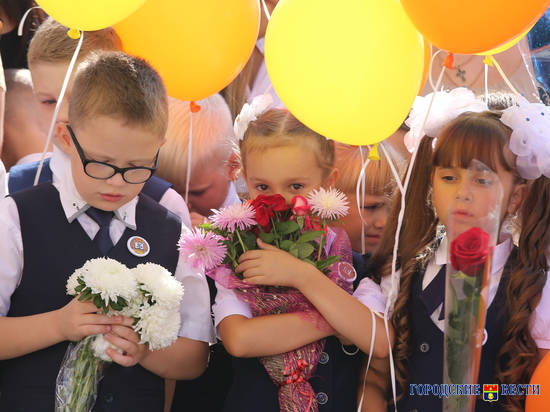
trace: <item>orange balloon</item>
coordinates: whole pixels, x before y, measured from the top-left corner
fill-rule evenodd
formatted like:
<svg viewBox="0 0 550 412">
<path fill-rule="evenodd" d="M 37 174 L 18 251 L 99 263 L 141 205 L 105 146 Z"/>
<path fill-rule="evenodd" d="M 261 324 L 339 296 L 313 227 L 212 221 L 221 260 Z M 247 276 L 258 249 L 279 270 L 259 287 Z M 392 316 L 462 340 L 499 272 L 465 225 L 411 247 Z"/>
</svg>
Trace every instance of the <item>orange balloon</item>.
<svg viewBox="0 0 550 412">
<path fill-rule="evenodd" d="M 418 93 L 418 95 L 420 95 L 426 83 L 429 73 L 430 65 L 432 54 L 431 45 L 424 36 L 423 40 L 424 46 L 424 66 L 422 78 L 420 87 Z"/>
<path fill-rule="evenodd" d="M 253 51 L 259 30 L 260 18 L 259 0 L 147 0 L 143 6 L 127 18 L 114 26 L 122 41 L 124 52 L 145 58 L 160 73 L 170 96 L 183 100 L 197 100 L 205 98 L 219 91 L 229 84 L 242 70 Z"/>
<path fill-rule="evenodd" d="M 550 353 L 548 353 L 539 363 L 531 379 L 530 385 L 539 385 L 539 390 L 538 395 L 532 394 L 528 394 L 526 397 L 525 412 L 548 412 L 550 409 Z"/>
<path fill-rule="evenodd" d="M 402 5 L 419 32 L 438 48 L 455 53 L 466 54 L 480 53 L 501 46 L 524 32 L 540 18 L 550 5 L 550 0 L 524 0 L 520 1 L 508 0 L 467 0 L 453 1 L 431 0 L 401 0 Z"/>
</svg>

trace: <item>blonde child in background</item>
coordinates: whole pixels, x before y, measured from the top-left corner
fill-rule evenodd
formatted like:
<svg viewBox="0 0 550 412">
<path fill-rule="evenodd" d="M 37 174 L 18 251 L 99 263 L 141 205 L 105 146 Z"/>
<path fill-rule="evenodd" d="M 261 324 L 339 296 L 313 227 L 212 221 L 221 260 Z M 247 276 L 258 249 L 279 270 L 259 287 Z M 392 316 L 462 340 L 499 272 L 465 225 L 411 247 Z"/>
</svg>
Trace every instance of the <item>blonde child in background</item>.
<svg viewBox="0 0 550 412">
<path fill-rule="evenodd" d="M 40 25 L 31 41 L 28 52 L 28 61 L 33 84 L 33 90 L 39 106 L 39 118 L 42 129 L 48 130 L 67 69 L 77 45 L 78 41 L 67 36 L 67 28 L 49 18 Z M 68 111 L 74 74 L 70 81 L 58 115 L 53 137 L 54 146 L 51 159 L 47 160 L 41 173 L 40 182 L 61 180 L 65 178 L 70 168 L 68 156 L 63 151 L 57 139 L 58 134 L 63 131 L 68 121 Z M 170 188 L 170 184 L 154 176 L 144 186 L 144 192 L 156 201 L 181 217 L 184 224 L 190 226 L 190 220 L 188 211 L 184 201 L 174 190 Z M 120 40 L 112 28 L 108 28 L 103 30 L 84 33 L 82 45 L 77 62 L 81 61 L 95 51 L 108 50 L 121 50 Z M 8 183 L 8 188 L 10 193 L 32 186 L 38 166 L 38 161 L 28 164 L 11 168 Z"/>
<path fill-rule="evenodd" d="M 232 180 L 237 178 L 238 166 L 232 156 L 231 140 L 233 135 L 233 125 L 228 107 L 221 95 L 215 94 L 196 103 L 201 107 L 197 113 L 191 113 L 189 103 L 175 99 L 169 99 L 169 122 L 167 134 L 167 140 L 159 157 L 158 176 L 172 183 L 175 189 L 180 195 L 185 196 L 187 175 L 190 122 L 190 118 L 192 114 L 192 136 L 191 177 L 189 185 L 188 201 L 191 212 L 191 218 L 193 226 L 203 223 L 205 218 L 212 214 L 211 210 L 221 208 L 235 203 L 240 202 Z"/>
<path fill-rule="evenodd" d="M 334 186 L 345 193 L 350 202 L 350 212 L 341 220 L 350 239 L 353 251 L 354 266 L 358 274 L 357 284 L 367 273 L 368 259 L 376 251 L 390 212 L 392 202 L 397 186 L 388 161 L 384 155 L 380 153 L 380 160 L 370 160 L 364 171 L 365 179 L 365 185 L 364 198 L 358 202 L 362 209 L 360 215 L 357 199 L 357 183 L 360 176 L 364 161 L 366 162 L 368 154 L 368 148 L 361 148 L 340 143 L 335 143 L 335 165 L 340 173 Z M 384 143 L 385 150 L 392 159 L 398 173 L 402 172 L 404 159 L 389 145 Z"/>
</svg>

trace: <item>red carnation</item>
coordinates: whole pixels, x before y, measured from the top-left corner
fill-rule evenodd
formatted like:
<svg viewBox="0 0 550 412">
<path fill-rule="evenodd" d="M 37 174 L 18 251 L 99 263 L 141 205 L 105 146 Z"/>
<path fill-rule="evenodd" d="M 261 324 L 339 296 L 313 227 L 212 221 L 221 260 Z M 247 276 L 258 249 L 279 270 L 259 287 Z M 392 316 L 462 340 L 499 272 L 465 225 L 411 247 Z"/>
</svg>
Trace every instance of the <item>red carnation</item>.
<svg viewBox="0 0 550 412">
<path fill-rule="evenodd" d="M 280 195 L 277 194 L 272 196 L 260 195 L 250 202 L 256 212 L 255 219 L 265 232 L 271 231 L 270 218 L 274 217 L 275 213 L 273 212 L 281 212 L 289 209 L 289 205 L 287 205 L 285 199 Z"/>
</svg>

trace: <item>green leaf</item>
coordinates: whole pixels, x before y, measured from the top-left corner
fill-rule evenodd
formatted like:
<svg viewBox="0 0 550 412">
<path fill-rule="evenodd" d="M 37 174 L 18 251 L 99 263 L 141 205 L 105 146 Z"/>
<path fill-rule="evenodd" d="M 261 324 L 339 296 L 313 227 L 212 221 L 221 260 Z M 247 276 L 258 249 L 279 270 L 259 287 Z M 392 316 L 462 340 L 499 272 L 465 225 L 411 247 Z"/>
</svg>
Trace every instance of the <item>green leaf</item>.
<svg viewBox="0 0 550 412">
<path fill-rule="evenodd" d="M 309 257 L 314 251 L 314 247 L 309 243 L 300 243 L 302 244 L 297 244 L 298 254 L 298 258 L 303 259 Z"/>
<path fill-rule="evenodd" d="M 81 284 L 79 285 L 76 287 L 75 286 L 75 291 L 76 293 L 80 293 L 85 287 L 86 286 Z"/>
<path fill-rule="evenodd" d="M 302 234 L 297 241 L 297 243 L 304 243 L 312 241 L 320 237 L 323 233 L 322 231 L 310 231 Z"/>
<path fill-rule="evenodd" d="M 287 240 L 283 240 L 280 244 L 280 248 L 283 250 L 288 252 L 293 245 L 295 245 L 295 243 L 290 240 L 286 239 Z"/>
<path fill-rule="evenodd" d="M 100 296 L 101 295 L 95 295 L 93 299 L 93 302 L 95 306 L 99 309 L 103 308 L 104 304 Z"/>
<path fill-rule="evenodd" d="M 122 310 L 122 307 L 115 302 L 111 301 L 110 304 L 110 306 L 113 310 L 118 311 Z"/>
<path fill-rule="evenodd" d="M 317 268 L 322 271 L 326 268 L 340 260 L 340 256 L 329 256 L 328 258 L 317 262 Z"/>
<path fill-rule="evenodd" d="M 303 260 L 303 261 L 308 263 L 314 266 L 316 266 L 316 262 L 311 259 L 307 258 L 305 258 L 301 260 Z"/>
<path fill-rule="evenodd" d="M 293 244 L 289 249 L 289 251 L 287 251 L 295 257 L 298 258 L 298 248 L 296 244 Z"/>
<path fill-rule="evenodd" d="M 267 243 L 272 244 L 274 241 L 275 237 L 273 233 L 266 233 L 261 230 L 259 236 L 261 240 Z"/>
<path fill-rule="evenodd" d="M 128 306 L 128 302 L 123 297 L 119 296 L 117 300 L 117 304 L 123 307 L 124 307 Z"/>
<path fill-rule="evenodd" d="M 299 230 L 299 225 L 294 221 L 287 220 L 289 221 L 285 221 L 276 223 L 278 233 L 282 235 L 286 235 L 290 234 Z"/>
</svg>

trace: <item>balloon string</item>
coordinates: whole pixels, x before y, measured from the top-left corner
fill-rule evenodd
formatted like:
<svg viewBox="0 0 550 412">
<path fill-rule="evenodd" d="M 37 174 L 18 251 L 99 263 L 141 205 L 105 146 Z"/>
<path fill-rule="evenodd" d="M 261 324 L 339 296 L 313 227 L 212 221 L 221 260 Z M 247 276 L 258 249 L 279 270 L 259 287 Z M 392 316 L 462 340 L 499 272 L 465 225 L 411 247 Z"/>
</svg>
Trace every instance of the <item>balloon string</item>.
<svg viewBox="0 0 550 412">
<path fill-rule="evenodd" d="M 361 253 L 365 254 L 366 250 L 365 239 L 365 222 L 363 216 L 364 207 L 365 187 L 365 173 L 360 174 L 358 178 L 357 185 L 361 184 L 361 197 L 359 197 L 359 191 L 356 185 L 356 201 L 358 210 L 358 214 L 361 220 Z M 362 146 L 359 146 L 359 148 L 361 159 L 361 171 L 366 167 L 364 155 Z"/>
<path fill-rule="evenodd" d="M 185 195 L 185 201 L 187 205 L 189 203 L 188 198 L 190 183 L 191 172 L 192 150 L 193 127 L 193 112 L 191 109 L 189 112 L 190 116 L 189 117 L 190 120 L 189 125 L 188 152 L 187 161 L 186 182 Z"/>
<path fill-rule="evenodd" d="M 433 81 L 432 72 L 434 59 L 436 58 L 438 54 L 442 52 L 442 50 L 438 50 L 437 52 L 433 54 L 430 60 L 429 71 L 429 81 L 431 88 L 432 86 L 432 91 L 437 91 Z"/>
<path fill-rule="evenodd" d="M 488 64 L 484 64 L 484 72 L 485 77 L 484 81 L 485 85 L 485 101 L 487 104 L 489 100 L 488 83 Z"/>
<path fill-rule="evenodd" d="M 260 1 L 262 2 L 263 9 L 268 21 L 270 20 L 271 16 L 269 10 L 266 5 L 265 0 Z"/>
<path fill-rule="evenodd" d="M 520 94 L 515 88 L 510 81 L 495 58 L 494 56 L 490 56 L 491 60 L 497 69 L 503 79 L 512 92 L 518 95 L 520 95 Z"/>
<path fill-rule="evenodd" d="M 391 290 L 386 303 L 386 307 L 384 313 L 384 321 L 389 349 L 391 378 L 392 382 L 392 388 L 395 411 L 397 411 L 396 391 L 395 372 L 391 343 L 388 326 L 388 316 L 389 308 L 393 306 L 399 287 L 399 280 L 396 269 L 400 232 L 402 227 L 406 205 L 405 200 L 415 160 L 418 152 L 419 142 L 416 142 L 407 173 L 405 178 L 404 187 L 405 196 L 401 196 L 401 206 L 396 229 L 392 260 L 391 284 Z M 420 136 L 424 135 L 425 126 L 435 99 L 436 93 L 434 92 L 431 97 L 427 112 L 420 132 Z M 438 89 L 441 83 L 446 67 L 443 66 L 436 84 L 433 91 Z"/>
<path fill-rule="evenodd" d="M 49 146 L 50 146 L 53 134 L 54 129 L 59 111 L 72 73 L 80 50 L 82 45 L 84 34 L 82 31 L 81 35 L 68 67 L 63 83 L 55 108 L 54 112 L 49 129 L 45 145 L 42 153 L 40 162 L 35 177 L 33 185 L 35 187 L 38 183 L 39 179 L 43 166 L 46 154 Z"/>
<path fill-rule="evenodd" d="M 518 49 L 522 58 L 522 60 L 528 75 L 531 83 L 533 87 L 533 92 L 532 94 L 538 102 L 542 102 L 539 94 L 538 93 L 538 89 L 535 78 L 530 67 L 528 60 L 524 51 L 524 50 L 521 45 L 523 41 L 519 41 L 516 46 Z"/>
<path fill-rule="evenodd" d="M 404 188 L 401 181 L 401 177 L 399 175 L 397 171 L 394 163 L 391 157 L 388 153 L 384 142 L 381 142 L 379 145 L 381 151 L 385 157 L 389 164 L 393 175 L 400 192 L 403 197 L 405 193 Z"/>
<path fill-rule="evenodd" d="M 366 367 L 362 388 L 362 393 L 360 401 L 356 412 L 361 412 L 364 399 L 366 384 L 367 375 L 369 370 L 372 357 L 374 348 L 376 332 L 376 321 L 374 312 L 371 310 L 372 323 L 371 330 L 372 328 L 371 337 L 371 345 L 370 345 L 368 361 Z"/>
<path fill-rule="evenodd" d="M 35 6 L 30 8 L 24 13 L 24 14 L 21 19 L 18 28 L 17 34 L 20 38 L 23 34 L 23 30 L 25 22 L 28 16 L 33 9 L 41 9 L 41 7 L 39 6 Z"/>
</svg>

